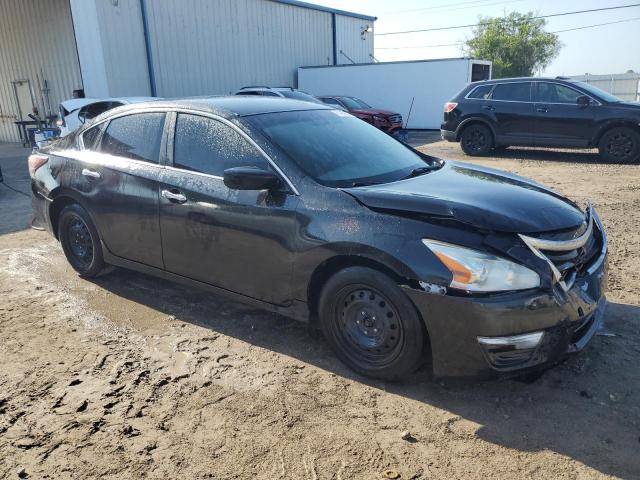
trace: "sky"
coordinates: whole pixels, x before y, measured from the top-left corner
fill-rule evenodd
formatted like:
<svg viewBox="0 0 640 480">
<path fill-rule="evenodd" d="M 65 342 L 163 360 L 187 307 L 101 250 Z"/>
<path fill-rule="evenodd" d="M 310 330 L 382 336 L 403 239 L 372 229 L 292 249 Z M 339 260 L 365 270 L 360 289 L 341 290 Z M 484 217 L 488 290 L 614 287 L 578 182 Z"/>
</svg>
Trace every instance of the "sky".
<svg viewBox="0 0 640 480">
<path fill-rule="evenodd" d="M 635 0 L 412 0 L 308 0 L 313 3 L 377 17 L 374 33 L 378 33 L 470 24 L 477 23 L 479 16 L 501 16 L 512 11 L 524 13 L 531 11 L 542 15 L 639 3 Z M 549 18 L 546 29 L 551 32 L 622 20 L 626 22 L 567 32 L 558 33 L 563 46 L 559 55 L 541 74 L 550 76 L 567 75 L 624 73 L 630 69 L 640 73 L 640 6 L 629 8 Z M 384 36 L 375 35 L 375 58 L 380 61 L 390 61 L 458 57 L 464 55 L 458 45 L 450 45 L 462 42 L 471 35 L 471 28 Z"/>
</svg>

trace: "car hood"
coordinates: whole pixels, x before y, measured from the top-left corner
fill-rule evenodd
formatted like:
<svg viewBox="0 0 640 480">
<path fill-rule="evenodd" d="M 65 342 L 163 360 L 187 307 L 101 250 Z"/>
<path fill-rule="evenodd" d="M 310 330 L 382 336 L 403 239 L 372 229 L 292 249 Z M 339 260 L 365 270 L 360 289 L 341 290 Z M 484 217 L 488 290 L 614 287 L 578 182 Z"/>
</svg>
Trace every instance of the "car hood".
<svg viewBox="0 0 640 480">
<path fill-rule="evenodd" d="M 530 180 L 498 170 L 448 160 L 441 169 L 416 177 L 386 184 L 343 189 L 368 208 L 401 213 L 413 213 L 440 218 L 450 218 L 475 227 L 493 231 L 523 233 L 531 233 L 579 227 L 586 217 L 573 202 Z"/>
<path fill-rule="evenodd" d="M 372 108 L 368 108 L 370 109 L 350 109 L 349 112 L 351 113 L 355 113 L 367 115 L 378 115 L 387 117 L 388 116 L 393 115 L 397 115 L 397 112 L 395 112 L 384 110 Z"/>
<path fill-rule="evenodd" d="M 625 101 L 621 101 L 621 102 L 610 104 L 615 107 L 634 110 L 635 111 L 640 111 L 640 102 Z"/>
</svg>

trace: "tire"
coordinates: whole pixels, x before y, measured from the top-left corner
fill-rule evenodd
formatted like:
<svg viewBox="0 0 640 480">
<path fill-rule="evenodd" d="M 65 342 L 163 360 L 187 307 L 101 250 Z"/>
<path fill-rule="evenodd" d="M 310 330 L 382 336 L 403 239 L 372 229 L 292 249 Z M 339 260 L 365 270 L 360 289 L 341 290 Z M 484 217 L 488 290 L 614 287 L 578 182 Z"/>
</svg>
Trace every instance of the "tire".
<svg viewBox="0 0 640 480">
<path fill-rule="evenodd" d="M 351 267 L 340 271 L 333 275 L 323 287 L 319 300 L 319 319 L 322 332 L 328 342 L 341 360 L 354 371 L 368 377 L 386 380 L 399 380 L 413 372 L 422 361 L 425 341 L 425 331 L 421 319 L 412 302 L 391 278 L 379 271 L 363 267 Z"/>
<path fill-rule="evenodd" d="M 86 278 L 93 278 L 106 271 L 99 235 L 86 210 L 78 204 L 70 204 L 63 209 L 58 220 L 58 236 L 67 260 L 80 276 Z"/>
<path fill-rule="evenodd" d="M 631 128 L 625 127 L 615 127 L 605 132 L 598 143 L 599 154 L 603 160 L 613 163 L 626 164 L 636 163 L 640 161 L 640 134 Z"/>
<path fill-rule="evenodd" d="M 478 123 L 474 123 L 464 128 L 460 137 L 460 145 L 464 153 L 471 156 L 483 156 L 489 154 L 493 147 L 493 137 L 490 129 L 485 125 Z"/>
</svg>

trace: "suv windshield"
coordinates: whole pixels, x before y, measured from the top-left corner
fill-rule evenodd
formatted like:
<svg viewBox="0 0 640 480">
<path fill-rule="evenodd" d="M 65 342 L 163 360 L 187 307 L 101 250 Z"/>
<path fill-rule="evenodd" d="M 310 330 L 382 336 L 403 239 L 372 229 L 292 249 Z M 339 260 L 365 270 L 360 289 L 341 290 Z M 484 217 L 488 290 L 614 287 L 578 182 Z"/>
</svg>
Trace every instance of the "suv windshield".
<svg viewBox="0 0 640 480">
<path fill-rule="evenodd" d="M 340 97 L 340 99 L 345 106 L 349 109 L 360 109 L 364 108 L 367 109 L 372 107 L 366 103 L 358 98 L 352 97 Z"/>
<path fill-rule="evenodd" d="M 405 178 L 421 167 L 440 166 L 436 161 L 432 164 L 406 146 L 376 128 L 345 112 L 337 110 L 313 110 L 309 111 L 281 112 L 258 115 L 248 118 L 249 122 L 289 156 L 310 176 L 320 184 L 331 187 L 349 187 L 361 185 L 392 182 Z"/>
<path fill-rule="evenodd" d="M 607 102 L 617 103 L 622 101 L 621 99 L 592 85 L 582 82 L 576 81 L 575 84 L 598 98 Z"/>
</svg>

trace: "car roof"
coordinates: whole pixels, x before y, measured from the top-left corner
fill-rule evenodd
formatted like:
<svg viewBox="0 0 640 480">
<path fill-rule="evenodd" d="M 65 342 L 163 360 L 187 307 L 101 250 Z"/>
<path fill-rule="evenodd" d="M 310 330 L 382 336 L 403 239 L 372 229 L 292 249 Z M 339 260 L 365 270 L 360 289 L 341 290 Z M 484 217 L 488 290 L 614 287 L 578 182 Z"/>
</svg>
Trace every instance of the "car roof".
<svg viewBox="0 0 640 480">
<path fill-rule="evenodd" d="M 110 114 L 137 110 L 148 107 L 171 108 L 184 108 L 218 115 L 224 118 L 242 117 L 261 114 L 293 111 L 316 110 L 332 110 L 329 106 L 323 104 L 278 97 L 248 96 L 235 96 L 201 97 L 196 97 L 139 103 L 118 107 L 108 112 Z"/>
<path fill-rule="evenodd" d="M 513 83 L 527 81 L 550 81 L 562 83 L 576 83 L 576 81 L 569 78 L 561 77 L 563 78 L 541 77 L 515 77 L 511 78 L 506 78 L 486 80 L 482 80 L 470 83 L 473 85 L 489 84 L 504 83 Z"/>
<path fill-rule="evenodd" d="M 125 104 L 153 101 L 160 99 L 156 97 L 141 97 L 124 97 L 102 98 L 74 98 L 65 100 L 59 103 L 64 109 L 70 112 L 91 104 L 105 102 L 112 102 L 116 101 Z"/>
</svg>

